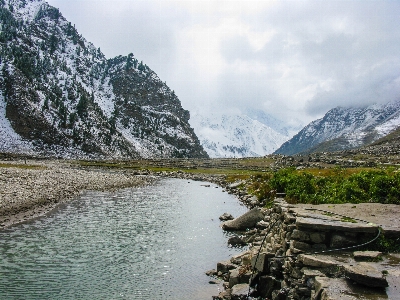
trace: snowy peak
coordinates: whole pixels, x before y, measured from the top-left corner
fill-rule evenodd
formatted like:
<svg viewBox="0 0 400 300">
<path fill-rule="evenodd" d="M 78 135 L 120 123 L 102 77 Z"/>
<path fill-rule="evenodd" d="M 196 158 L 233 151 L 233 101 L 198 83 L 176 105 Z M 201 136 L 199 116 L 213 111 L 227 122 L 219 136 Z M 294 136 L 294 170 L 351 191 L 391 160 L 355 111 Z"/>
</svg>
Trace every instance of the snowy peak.
<svg viewBox="0 0 400 300">
<path fill-rule="evenodd" d="M 190 120 L 190 124 L 194 127 L 202 145 L 210 157 L 255 157 L 269 154 L 276 150 L 282 143 L 291 137 L 282 133 L 289 131 L 284 126 L 280 127 L 281 123 L 278 120 L 268 116 L 264 113 L 258 112 L 259 119 L 270 122 L 276 129 L 272 128 L 266 124 L 250 117 L 244 114 L 209 114 L 206 116 L 200 115 L 199 113 L 193 114 Z"/>
<path fill-rule="evenodd" d="M 400 126 L 400 101 L 383 104 L 375 104 L 367 107 L 357 108 L 349 108 L 337 107 L 327 112 L 323 118 L 314 121 L 305 127 L 290 140 L 283 144 L 275 153 L 289 155 L 301 153 L 320 151 L 334 151 L 355 148 L 371 143 L 386 135 Z"/>
</svg>

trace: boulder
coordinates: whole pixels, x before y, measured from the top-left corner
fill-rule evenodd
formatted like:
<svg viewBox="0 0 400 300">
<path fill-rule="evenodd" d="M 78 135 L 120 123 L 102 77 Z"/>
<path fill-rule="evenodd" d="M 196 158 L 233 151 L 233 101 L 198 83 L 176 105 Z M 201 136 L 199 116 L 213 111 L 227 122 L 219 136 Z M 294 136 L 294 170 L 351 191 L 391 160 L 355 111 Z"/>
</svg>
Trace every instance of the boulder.
<svg viewBox="0 0 400 300">
<path fill-rule="evenodd" d="M 240 181 L 233 183 L 228 186 L 228 188 L 232 189 L 236 189 L 237 188 L 244 183 L 246 182 L 244 181 Z"/>
<path fill-rule="evenodd" d="M 246 243 L 243 239 L 238 236 L 235 235 L 235 236 L 230 237 L 228 240 L 228 244 L 234 246 L 241 246 L 246 245 Z"/>
<path fill-rule="evenodd" d="M 238 284 L 234 286 L 233 285 L 231 294 L 232 300 L 246 300 L 249 298 L 247 297 L 249 290 L 249 284 Z"/>
<path fill-rule="evenodd" d="M 231 214 L 227 213 L 222 214 L 219 218 L 222 222 L 223 221 L 233 220 L 234 218 Z"/>
<path fill-rule="evenodd" d="M 233 264 L 232 264 L 230 260 L 226 261 L 222 261 L 217 263 L 217 272 L 221 272 L 224 273 L 228 272 L 228 271 L 236 268 L 237 267 Z"/>
<path fill-rule="evenodd" d="M 232 220 L 227 221 L 223 223 L 222 223 L 221 227 L 225 230 L 245 230 L 245 229 L 254 227 L 259 221 L 263 220 L 264 216 L 262 212 L 257 208 L 254 208 L 241 216 Z"/>
</svg>

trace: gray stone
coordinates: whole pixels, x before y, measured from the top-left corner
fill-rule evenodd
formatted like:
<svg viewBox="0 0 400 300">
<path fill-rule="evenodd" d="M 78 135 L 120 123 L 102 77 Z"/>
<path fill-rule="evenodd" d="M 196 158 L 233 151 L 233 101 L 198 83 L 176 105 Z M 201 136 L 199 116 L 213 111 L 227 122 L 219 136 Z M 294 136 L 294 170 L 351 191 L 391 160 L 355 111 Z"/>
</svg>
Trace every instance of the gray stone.
<svg viewBox="0 0 400 300">
<path fill-rule="evenodd" d="M 342 291 L 347 289 L 340 290 L 342 289 L 336 287 L 343 287 L 347 286 L 346 282 L 342 279 L 332 279 L 324 277 L 315 277 L 315 292 L 313 295 L 312 300 L 334 300 L 338 299 L 349 300 L 353 300 L 358 299 L 352 296 L 341 293 Z"/>
<path fill-rule="evenodd" d="M 233 183 L 228 186 L 228 188 L 232 189 L 236 189 L 237 188 L 241 185 L 245 183 L 245 181 L 240 181 Z"/>
<path fill-rule="evenodd" d="M 389 299 L 384 289 L 379 289 L 366 287 L 358 284 L 352 284 L 348 279 L 340 278 L 315 277 L 315 291 L 312 295 L 311 300 L 334 300 L 338 299 L 343 300 L 371 299 Z"/>
<path fill-rule="evenodd" d="M 238 284 L 234 286 L 233 286 L 231 290 L 231 294 L 232 300 L 247 300 L 247 296 L 249 291 L 249 284 Z"/>
<path fill-rule="evenodd" d="M 219 273 L 214 269 L 207 271 L 206 274 L 208 276 L 215 276 Z"/>
<path fill-rule="evenodd" d="M 236 285 L 238 284 L 245 283 L 249 283 L 250 278 L 252 273 L 250 272 L 252 271 L 243 272 L 240 267 L 236 269 L 234 269 L 229 271 L 229 288 L 231 288 Z"/>
<path fill-rule="evenodd" d="M 290 249 L 292 250 L 296 249 L 305 252 L 310 252 L 311 250 L 311 245 L 307 243 L 294 240 L 291 240 L 290 243 Z"/>
<path fill-rule="evenodd" d="M 392 238 L 400 238 L 400 228 L 398 227 L 393 227 L 383 226 L 383 232 L 385 236 L 385 237 Z"/>
<path fill-rule="evenodd" d="M 233 220 L 234 218 L 231 214 L 227 213 L 225 213 L 218 218 L 222 221 L 224 221 Z"/>
<path fill-rule="evenodd" d="M 374 261 L 380 259 L 382 256 L 382 252 L 376 251 L 355 251 L 353 254 L 355 260 L 360 261 Z"/>
<path fill-rule="evenodd" d="M 352 266 L 344 266 L 345 274 L 348 278 L 360 284 L 371 287 L 387 287 L 388 283 L 385 277 L 383 277 L 381 272 L 377 270 L 374 266 L 366 262 L 361 262 L 357 264 Z"/>
<path fill-rule="evenodd" d="M 256 228 L 263 229 L 264 229 L 268 228 L 270 223 L 268 222 L 266 222 L 262 220 L 263 221 L 261 221 L 256 224 Z"/>
<path fill-rule="evenodd" d="M 312 255 L 300 254 L 298 257 L 298 261 L 302 262 L 305 266 L 308 266 L 320 268 L 325 268 L 334 267 L 338 265 L 334 262 L 325 258 L 316 256 L 317 255 Z"/>
<path fill-rule="evenodd" d="M 359 242 L 357 239 L 349 237 L 344 235 L 339 234 L 335 234 L 331 236 L 330 247 L 333 248 L 338 248 L 350 246 L 355 245 Z"/>
<path fill-rule="evenodd" d="M 254 227 L 259 221 L 263 220 L 264 216 L 262 212 L 257 208 L 254 208 L 241 216 L 233 220 L 230 220 L 225 222 L 221 225 L 224 230 L 245 230 L 245 229 Z"/>
<path fill-rule="evenodd" d="M 227 289 L 227 290 L 220 292 L 218 296 L 213 296 L 213 300 L 222 300 L 227 299 L 225 300 L 231 299 L 231 289 Z"/>
<path fill-rule="evenodd" d="M 250 205 L 255 206 L 259 205 L 261 203 L 257 200 L 259 199 L 255 196 L 252 196 L 249 200 Z"/>
<path fill-rule="evenodd" d="M 228 272 L 228 271 L 236 268 L 237 267 L 233 264 L 228 260 L 229 261 L 222 261 L 217 263 L 217 272 L 225 273 Z"/>
<path fill-rule="evenodd" d="M 325 276 L 321 271 L 313 269 L 305 268 L 305 267 L 301 269 L 302 272 L 305 278 L 313 277 L 317 277 L 317 276 L 321 277 L 325 277 Z"/>
<path fill-rule="evenodd" d="M 274 253 L 266 252 L 261 252 L 258 256 L 256 255 L 253 256 L 251 260 L 251 266 L 259 271 L 264 273 L 268 273 L 269 271 L 269 259 L 275 257 L 275 255 Z"/>
<path fill-rule="evenodd" d="M 300 241 L 310 241 L 310 236 L 307 232 L 295 229 L 296 230 L 293 230 L 291 237 L 292 239 Z"/>
<path fill-rule="evenodd" d="M 310 238 L 311 242 L 315 243 L 316 244 L 324 243 L 325 241 L 325 233 L 313 232 L 314 233 L 310 233 Z"/>
<path fill-rule="evenodd" d="M 338 220 L 329 219 L 329 218 L 324 219 L 320 218 L 313 218 L 309 217 L 305 218 L 300 216 L 296 221 L 297 229 L 306 231 L 309 230 L 315 231 L 317 229 L 324 232 L 333 231 L 349 232 L 368 233 L 374 234 L 377 233 L 377 226 L 375 225 L 360 223 L 342 222 Z"/>
<path fill-rule="evenodd" d="M 228 240 L 228 244 L 234 246 L 241 246 L 246 245 L 246 242 L 238 236 L 235 235 L 235 236 L 230 237 Z"/>
<path fill-rule="evenodd" d="M 228 271 L 230 272 L 229 273 L 229 288 L 231 288 L 236 285 L 240 283 L 240 273 L 239 268 Z"/>
</svg>

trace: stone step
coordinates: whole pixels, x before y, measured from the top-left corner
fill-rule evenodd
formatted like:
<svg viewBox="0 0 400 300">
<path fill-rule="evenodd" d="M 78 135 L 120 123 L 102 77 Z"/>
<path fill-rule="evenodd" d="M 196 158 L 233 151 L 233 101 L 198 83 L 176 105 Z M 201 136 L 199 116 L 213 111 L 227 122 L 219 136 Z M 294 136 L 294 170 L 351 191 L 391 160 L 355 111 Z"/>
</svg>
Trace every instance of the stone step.
<svg viewBox="0 0 400 300">
<path fill-rule="evenodd" d="M 297 218 L 296 222 L 296 226 L 298 229 L 308 231 L 306 230 L 327 232 L 332 231 L 348 233 L 365 233 L 376 234 L 378 229 L 379 228 L 375 225 L 363 223 L 359 223 L 343 222 L 339 220 L 326 219 L 308 218 Z"/>
<path fill-rule="evenodd" d="M 312 295 L 311 300 L 334 300 L 338 299 L 345 300 L 368 299 L 380 300 L 389 299 L 384 289 L 375 289 L 352 283 L 350 279 L 340 278 L 315 277 L 315 291 Z"/>
</svg>

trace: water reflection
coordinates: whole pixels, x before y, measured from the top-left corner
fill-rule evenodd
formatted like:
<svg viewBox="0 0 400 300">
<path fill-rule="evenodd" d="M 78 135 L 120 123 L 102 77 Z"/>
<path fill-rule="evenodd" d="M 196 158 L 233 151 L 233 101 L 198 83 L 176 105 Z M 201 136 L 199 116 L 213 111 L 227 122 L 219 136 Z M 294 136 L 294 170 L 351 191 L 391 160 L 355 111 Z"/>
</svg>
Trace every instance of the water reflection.
<svg viewBox="0 0 400 300">
<path fill-rule="evenodd" d="M 213 187 L 203 187 L 201 182 L 173 179 L 165 179 L 152 186 L 139 189 L 126 189 L 113 193 L 88 192 L 50 216 L 0 232 L 0 299 L 92 299 L 96 298 L 109 299 L 210 299 L 212 295 L 218 294 L 218 287 L 208 284 L 209 279 L 204 272 L 215 267 L 217 261 L 226 259 L 231 255 L 242 250 L 227 247 L 227 238 L 219 227 L 218 217 L 225 212 L 229 212 L 236 216 L 247 211 L 233 197 Z"/>
</svg>

